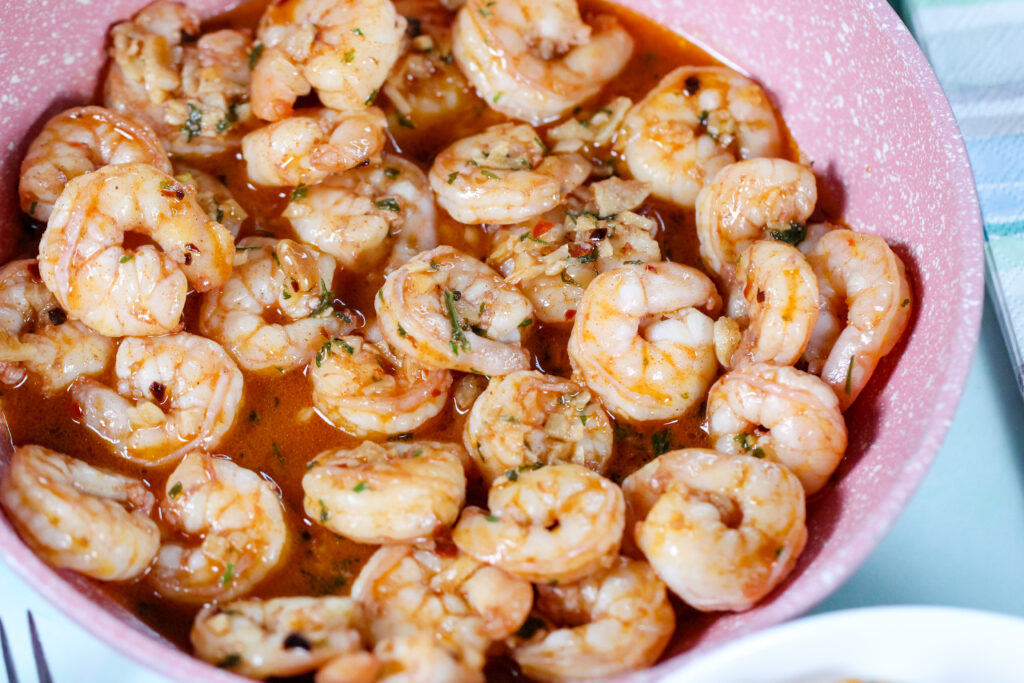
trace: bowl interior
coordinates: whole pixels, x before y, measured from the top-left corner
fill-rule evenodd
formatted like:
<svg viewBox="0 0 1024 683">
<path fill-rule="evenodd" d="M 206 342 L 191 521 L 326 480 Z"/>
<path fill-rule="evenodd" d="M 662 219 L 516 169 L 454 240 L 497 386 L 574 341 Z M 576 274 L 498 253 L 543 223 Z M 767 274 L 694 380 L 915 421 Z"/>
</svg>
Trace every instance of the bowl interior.
<svg viewBox="0 0 1024 683">
<path fill-rule="evenodd" d="M 887 4 L 876 0 L 721 0 L 717 2 L 667 3 L 656 0 L 619 0 L 689 38 L 762 83 L 778 105 L 795 139 L 812 161 L 831 214 L 843 217 L 853 229 L 882 234 L 905 261 L 915 296 L 915 310 L 908 333 L 892 355 L 883 361 L 864 395 L 847 415 L 851 443 L 835 484 L 809 503 L 807 548 L 791 578 L 767 600 L 746 614 L 702 617 L 670 646 L 669 654 L 693 653 L 803 612 L 839 586 L 865 558 L 897 516 L 926 471 L 953 417 L 977 338 L 983 296 L 981 230 L 971 173 L 951 112 L 921 52 Z M 19 49 L 0 52 L 0 71 L 7 79 L 0 122 L 0 142 L 6 150 L 0 164 L 0 258 L 7 259 L 21 233 L 16 191 L 20 160 L 40 125 L 53 113 L 91 100 L 104 59 L 104 39 L 110 24 L 137 11 L 147 0 L 112 0 L 95 4 L 38 3 L 33 0 L 9 0 L 1 11 L 0 34 L 5 44 Z M 7 562 L 70 616 L 128 654 L 178 680 L 239 680 L 179 653 L 79 577 L 49 569 L 26 549 L 0 512 L 0 550 Z M 688 656 L 677 656 L 631 679 L 652 679 L 681 666 Z M 186 0 L 207 15 L 226 8 L 224 0 Z M 8 449 L 0 446 L 0 467 Z"/>
</svg>

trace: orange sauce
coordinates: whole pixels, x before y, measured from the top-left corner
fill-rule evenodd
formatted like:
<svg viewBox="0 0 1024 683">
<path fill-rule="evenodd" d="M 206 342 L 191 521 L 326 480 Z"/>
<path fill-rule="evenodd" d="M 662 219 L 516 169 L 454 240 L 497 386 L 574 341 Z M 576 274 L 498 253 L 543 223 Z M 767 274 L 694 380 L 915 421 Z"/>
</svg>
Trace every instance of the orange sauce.
<svg viewBox="0 0 1024 683">
<path fill-rule="evenodd" d="M 245 373 L 245 393 L 235 426 L 217 450 L 280 487 L 290 528 L 290 543 L 280 566 L 251 593 L 262 598 L 296 595 L 347 594 L 359 569 L 375 548 L 339 538 L 303 514 L 301 480 L 307 463 L 325 449 L 354 447 L 358 442 L 311 412 L 311 384 L 302 370 L 284 374 Z M 162 492 L 173 466 L 146 469 L 115 457 L 100 438 L 81 425 L 68 393 L 45 398 L 31 379 L 22 386 L 0 391 L 0 403 L 15 444 L 35 443 L 145 480 L 154 491 Z M 678 35 L 633 12 L 603 0 L 581 0 L 583 13 L 614 12 L 636 40 L 636 51 L 623 73 L 580 109 L 594 111 L 614 96 L 625 95 L 638 102 L 668 71 L 685 64 L 712 65 L 716 60 Z M 622 422 L 615 425 L 616 451 L 609 475 L 616 482 L 666 449 L 707 445 L 702 408 L 695 414 L 668 423 L 637 426 Z M 191 163 L 221 177 L 250 215 L 240 236 L 255 234 L 295 238 L 289 223 L 280 216 L 292 189 L 259 189 L 248 182 L 239 152 Z M 100 584 L 101 588 L 155 630 L 188 651 L 188 632 L 197 609 L 160 598 L 143 578 L 133 582 Z M 421 129 L 392 126 L 393 146 L 426 169 L 435 153 L 450 142 L 506 119 L 476 98 L 471 114 L 445 127 Z M 640 210 L 658 221 L 663 257 L 700 268 L 693 212 L 651 199 Z M 537 369 L 566 376 L 571 373 L 565 349 L 569 328 L 543 325 L 528 342 Z M 364 320 L 373 315 L 372 300 L 381 282 L 380 276 L 340 274 L 333 284 L 337 307 L 344 306 Z M 412 438 L 460 442 L 465 418 L 450 401 L 445 411 L 418 430 Z M 484 258 L 488 245 L 486 233 L 454 224 L 439 207 L 441 240 Z M 229 27 L 254 28 L 266 2 L 252 0 L 206 23 L 204 30 Z M 488 665 L 488 679 L 516 678 L 504 659 Z M 486 495 L 479 482 L 470 480 L 469 500 L 482 502 Z M 197 303 L 193 293 L 186 314 L 186 327 L 194 331 Z M 25 256 L 35 255 L 39 230 L 30 231 Z M 378 103 L 393 117 L 393 110 L 382 97 Z M 799 153 L 790 139 L 789 156 L 795 159 Z"/>
</svg>

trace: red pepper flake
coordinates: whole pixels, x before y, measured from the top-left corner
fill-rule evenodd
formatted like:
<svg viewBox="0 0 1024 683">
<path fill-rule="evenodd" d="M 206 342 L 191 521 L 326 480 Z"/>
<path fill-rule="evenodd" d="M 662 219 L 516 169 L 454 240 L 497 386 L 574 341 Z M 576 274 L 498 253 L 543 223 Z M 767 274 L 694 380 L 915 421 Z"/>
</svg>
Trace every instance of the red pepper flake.
<svg viewBox="0 0 1024 683">
<path fill-rule="evenodd" d="M 435 389 L 431 391 L 431 396 L 436 398 L 436 397 L 440 396 L 442 392 L 439 389 Z"/>
<path fill-rule="evenodd" d="M 569 244 L 569 253 L 571 257 L 578 258 L 593 253 L 595 246 L 592 244 L 583 244 L 575 242 Z"/>
<path fill-rule="evenodd" d="M 647 263 L 645 267 L 647 271 L 652 272 L 656 272 L 656 268 L 652 265 Z"/>
<path fill-rule="evenodd" d="M 201 251 L 197 246 L 192 243 L 186 243 L 185 248 L 189 251 L 200 255 Z"/>
<path fill-rule="evenodd" d="M 192 263 L 192 254 L 187 252 L 184 255 L 184 261 L 185 265 L 191 265 Z"/>
<path fill-rule="evenodd" d="M 166 386 L 158 382 L 153 382 L 149 388 L 151 394 L 158 403 L 163 403 L 166 397 Z"/>
<path fill-rule="evenodd" d="M 576 314 L 576 310 L 573 309 L 569 309 L 565 314 L 565 320 L 570 321 L 574 319 Z"/>
<path fill-rule="evenodd" d="M 41 277 L 39 269 L 38 262 L 34 260 L 27 265 L 27 269 L 32 277 L 36 282 L 41 282 Z"/>
<path fill-rule="evenodd" d="M 70 406 L 70 410 L 72 417 L 72 419 L 77 420 L 81 419 L 83 416 L 83 410 L 81 406 L 78 402 L 73 402 Z"/>
<path fill-rule="evenodd" d="M 554 224 L 548 221 L 539 221 L 533 228 L 531 232 L 533 236 L 539 238 L 553 228 Z"/>
</svg>

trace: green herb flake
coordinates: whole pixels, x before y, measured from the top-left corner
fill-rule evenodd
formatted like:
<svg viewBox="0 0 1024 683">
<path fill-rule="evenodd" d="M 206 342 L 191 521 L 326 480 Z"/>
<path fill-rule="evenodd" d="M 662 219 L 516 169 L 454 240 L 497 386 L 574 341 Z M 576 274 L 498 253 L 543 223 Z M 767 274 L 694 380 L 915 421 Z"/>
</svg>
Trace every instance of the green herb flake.
<svg viewBox="0 0 1024 683">
<path fill-rule="evenodd" d="M 651 435 L 651 444 L 655 456 L 658 456 L 671 450 L 671 435 L 668 429 L 664 429 Z"/>
<path fill-rule="evenodd" d="M 492 102 L 495 104 L 497 104 L 504 93 L 503 92 L 499 92 L 493 97 Z"/>
<path fill-rule="evenodd" d="M 396 119 L 399 125 L 403 127 L 411 129 L 415 129 L 415 126 L 409 119 L 399 112 L 396 112 Z"/>
<path fill-rule="evenodd" d="M 188 106 L 188 115 L 185 123 L 180 126 L 180 130 L 186 133 L 187 141 L 190 142 L 197 136 L 201 134 L 202 130 L 202 111 L 189 101 Z"/>
<path fill-rule="evenodd" d="M 784 552 L 785 548 L 781 546 L 775 550 L 775 558 L 777 559 L 781 557 Z"/>
<path fill-rule="evenodd" d="M 234 570 L 235 568 L 233 563 L 228 562 L 225 570 L 221 580 L 222 585 L 225 586 L 229 585 L 235 577 Z"/>
<path fill-rule="evenodd" d="M 400 337 L 405 338 L 409 335 L 408 334 L 404 328 L 399 324 L 397 327 L 397 330 Z"/>
<path fill-rule="evenodd" d="M 579 415 L 579 419 L 584 427 L 587 423 L 588 418 L 589 416 L 584 412 L 580 412 Z"/>
<path fill-rule="evenodd" d="M 369 488 L 368 484 L 364 481 L 360 481 L 353 487 L 353 491 L 357 493 L 367 490 Z"/>
<path fill-rule="evenodd" d="M 183 487 L 182 483 L 178 480 L 171 488 L 168 493 L 168 495 L 172 500 L 178 496 L 182 493 Z"/>
<path fill-rule="evenodd" d="M 547 625 L 545 621 L 537 617 L 530 615 L 519 629 L 517 630 L 516 635 L 523 639 L 529 639 L 539 631 L 547 628 Z"/>
<path fill-rule="evenodd" d="M 505 475 L 509 481 L 517 481 L 519 477 L 517 471 L 512 469 L 506 471 Z"/>
<path fill-rule="evenodd" d="M 306 471 L 308 471 L 319 465 L 319 464 L 318 460 L 313 460 L 308 462 L 305 467 Z"/>
<path fill-rule="evenodd" d="M 520 424 L 520 419 L 514 416 L 506 415 L 500 415 L 498 419 L 502 421 L 508 422 L 514 424 Z"/>
<path fill-rule="evenodd" d="M 128 253 L 126 254 L 120 258 L 119 262 L 122 264 L 129 262 L 133 259 L 133 254 Z"/>
<path fill-rule="evenodd" d="M 282 291 L 282 298 L 286 300 L 288 300 L 292 298 L 292 294 L 291 294 L 286 287 Z"/>
<path fill-rule="evenodd" d="M 708 122 L 709 114 L 708 110 L 702 110 L 699 115 L 698 120 L 700 125 L 706 127 Z"/>
<path fill-rule="evenodd" d="M 230 669 L 239 666 L 242 662 L 242 658 L 240 654 L 236 653 L 230 653 L 225 656 L 216 663 L 217 668 Z"/>
<path fill-rule="evenodd" d="M 852 376 L 854 364 L 855 356 L 851 356 L 848 366 L 845 381 L 845 393 L 850 396 L 852 389 Z"/>
<path fill-rule="evenodd" d="M 401 209 L 396 199 L 392 197 L 389 197 L 384 199 L 375 201 L 374 204 L 379 209 L 394 212 L 399 212 Z"/>
<path fill-rule="evenodd" d="M 452 290 L 444 290 L 444 303 L 451 327 L 451 337 L 450 344 L 453 354 L 458 355 L 460 349 L 464 352 L 470 351 L 471 347 L 470 342 L 462 330 L 454 303 L 458 298 Z"/>
<path fill-rule="evenodd" d="M 499 521 L 498 517 L 491 514 L 486 514 L 484 517 L 486 521 L 491 523 L 495 523 Z"/>
<path fill-rule="evenodd" d="M 495 180 L 500 180 L 500 176 L 486 169 L 481 169 L 480 173 L 485 177 Z"/>
<path fill-rule="evenodd" d="M 533 319 L 531 318 L 526 318 L 518 324 L 517 328 L 523 328 L 528 327 L 533 324 Z"/>
<path fill-rule="evenodd" d="M 329 518 L 329 513 L 323 500 L 324 499 L 318 499 L 319 509 L 319 521 L 324 524 Z"/>
<path fill-rule="evenodd" d="M 449 173 L 447 180 L 447 184 L 452 185 L 455 181 L 459 176 L 459 172 L 455 172 Z"/>
<path fill-rule="evenodd" d="M 300 183 L 299 185 L 294 188 L 289 198 L 289 202 L 294 202 L 299 200 L 304 199 L 308 196 L 308 188 L 304 183 Z"/>
<path fill-rule="evenodd" d="M 422 455 L 423 451 L 422 449 L 417 449 L 412 452 L 412 456 L 414 457 L 418 457 Z"/>
<path fill-rule="evenodd" d="M 393 179 L 397 178 L 400 174 L 400 170 L 396 168 L 392 167 L 386 167 L 383 171 L 384 175 L 389 179 Z"/>
<path fill-rule="evenodd" d="M 355 350 L 352 346 L 343 340 L 335 340 L 335 343 L 341 346 L 342 349 L 349 355 L 353 355 Z"/>
<path fill-rule="evenodd" d="M 367 105 L 372 105 L 374 102 L 378 93 L 378 89 L 374 88 L 364 103 Z"/>
<path fill-rule="evenodd" d="M 568 274 L 567 270 L 563 268 L 560 274 L 561 281 L 566 284 L 570 284 L 578 287 L 580 286 L 578 282 Z"/>
<path fill-rule="evenodd" d="M 285 460 L 281 450 L 279 446 L 276 442 L 272 442 L 272 451 L 275 457 L 279 463 L 284 464 Z"/>
<path fill-rule="evenodd" d="M 389 436 L 387 440 L 390 441 L 411 441 L 414 435 L 410 432 L 406 432 L 400 434 Z"/>
<path fill-rule="evenodd" d="M 487 338 L 487 330 L 480 326 L 475 324 L 470 324 L 469 328 L 472 333 L 478 336 L 483 338 Z"/>
<path fill-rule="evenodd" d="M 750 452 L 753 445 L 753 442 L 750 434 L 743 432 L 734 436 L 734 442 L 745 452 Z"/>
<path fill-rule="evenodd" d="M 333 309 L 334 292 L 329 289 L 325 281 L 321 277 L 320 286 L 320 295 L 318 304 L 310 314 L 309 317 L 317 317 L 328 310 Z"/>
<path fill-rule="evenodd" d="M 253 47 L 248 56 L 248 62 L 250 71 L 254 69 L 259 61 L 264 51 L 265 47 L 262 42 L 257 42 Z"/>
<path fill-rule="evenodd" d="M 807 233 L 807 229 L 806 225 L 791 220 L 787 229 L 778 231 L 771 231 L 771 236 L 777 240 L 795 246 L 801 243 L 806 237 Z"/>
<path fill-rule="evenodd" d="M 259 423 L 261 421 L 261 417 L 259 413 L 255 410 L 251 410 L 248 418 L 249 422 L 255 423 Z"/>
<path fill-rule="evenodd" d="M 350 49 L 344 53 L 343 58 L 345 63 L 351 63 L 355 58 L 355 49 Z"/>
<path fill-rule="evenodd" d="M 320 368 L 324 360 L 332 354 L 332 348 L 331 341 L 325 341 L 316 354 L 315 359 L 316 368 Z"/>
<path fill-rule="evenodd" d="M 37 207 L 38 205 L 38 201 L 33 201 L 30 205 L 29 209 L 29 213 L 30 215 L 34 215 Z"/>
<path fill-rule="evenodd" d="M 902 308 L 904 308 L 910 304 L 910 299 L 906 298 L 900 304 Z"/>
<path fill-rule="evenodd" d="M 357 27 L 352 29 L 352 33 L 357 35 L 362 36 L 364 35 L 361 29 Z"/>
</svg>

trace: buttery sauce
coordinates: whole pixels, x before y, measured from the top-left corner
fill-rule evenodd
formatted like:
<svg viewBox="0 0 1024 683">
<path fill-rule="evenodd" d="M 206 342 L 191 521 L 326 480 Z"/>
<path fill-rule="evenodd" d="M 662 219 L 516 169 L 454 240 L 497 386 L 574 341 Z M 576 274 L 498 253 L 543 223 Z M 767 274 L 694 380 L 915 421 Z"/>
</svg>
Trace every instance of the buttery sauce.
<svg viewBox="0 0 1024 683">
<path fill-rule="evenodd" d="M 325 449 L 352 448 L 361 441 L 343 433 L 311 410 L 311 384 L 305 372 L 257 374 L 245 371 L 245 396 L 233 429 L 216 451 L 255 471 L 281 489 L 291 538 L 278 568 L 248 595 L 255 597 L 346 594 L 364 562 L 376 549 L 338 537 L 303 515 L 301 480 L 308 462 Z M 173 465 L 147 469 L 114 456 L 105 442 L 81 424 L 80 413 L 67 393 L 45 398 L 31 379 L 21 386 L 0 391 L 1 417 L 6 417 L 14 444 L 38 444 L 98 465 L 144 479 L 160 499 Z M 684 39 L 640 15 L 603 0 L 581 0 L 583 12 L 614 12 L 635 38 L 635 53 L 623 73 L 579 109 L 592 112 L 613 97 L 623 95 L 638 101 L 667 73 L 682 64 L 713 65 L 716 60 Z M 250 216 L 240 234 L 296 238 L 288 222 L 280 216 L 293 188 L 259 189 L 248 182 L 240 153 L 205 159 L 189 159 L 189 163 L 221 177 Z M 667 423 L 643 425 L 615 424 L 616 452 L 608 475 L 617 482 L 661 452 L 680 447 L 709 445 L 701 426 L 703 406 L 694 415 Z M 434 154 L 451 142 L 506 119 L 475 97 L 471 113 L 445 125 L 420 129 L 395 123 L 395 110 L 381 96 L 377 104 L 387 111 L 391 125 L 391 148 L 428 169 Z M 190 650 L 188 634 L 198 606 L 182 605 L 159 597 L 144 578 L 126 583 L 99 583 L 99 588 L 137 615 L 139 619 L 185 650 Z M 693 212 L 651 199 L 638 211 L 656 220 L 663 258 L 701 268 Z M 349 310 L 361 324 L 373 316 L 373 298 L 382 281 L 381 275 L 339 273 L 333 285 L 336 308 Z M 565 376 L 571 373 L 566 350 L 569 326 L 539 326 L 528 343 L 536 369 Z M 486 259 L 490 236 L 482 228 L 457 225 L 438 207 L 440 240 Z M 451 400 L 444 411 L 413 434 L 397 437 L 460 442 L 465 416 Z M 254 29 L 266 1 L 247 3 L 204 24 L 204 30 L 229 27 Z M 521 677 L 504 657 L 487 667 L 489 680 Z M 480 481 L 471 474 L 467 502 L 481 504 L 487 499 Z M 198 302 L 193 292 L 186 310 L 186 329 L 197 333 L 196 316 Z M 39 225 L 29 232 L 24 257 L 36 256 Z M 798 159 L 798 152 L 779 118 L 790 158 Z M 594 161 L 615 168 L 615 153 L 604 152 L 608 157 Z M 454 15 L 435 5 L 433 15 Z M 414 3 L 396 1 L 400 13 Z M 114 384 L 112 371 L 106 383 Z"/>
</svg>

